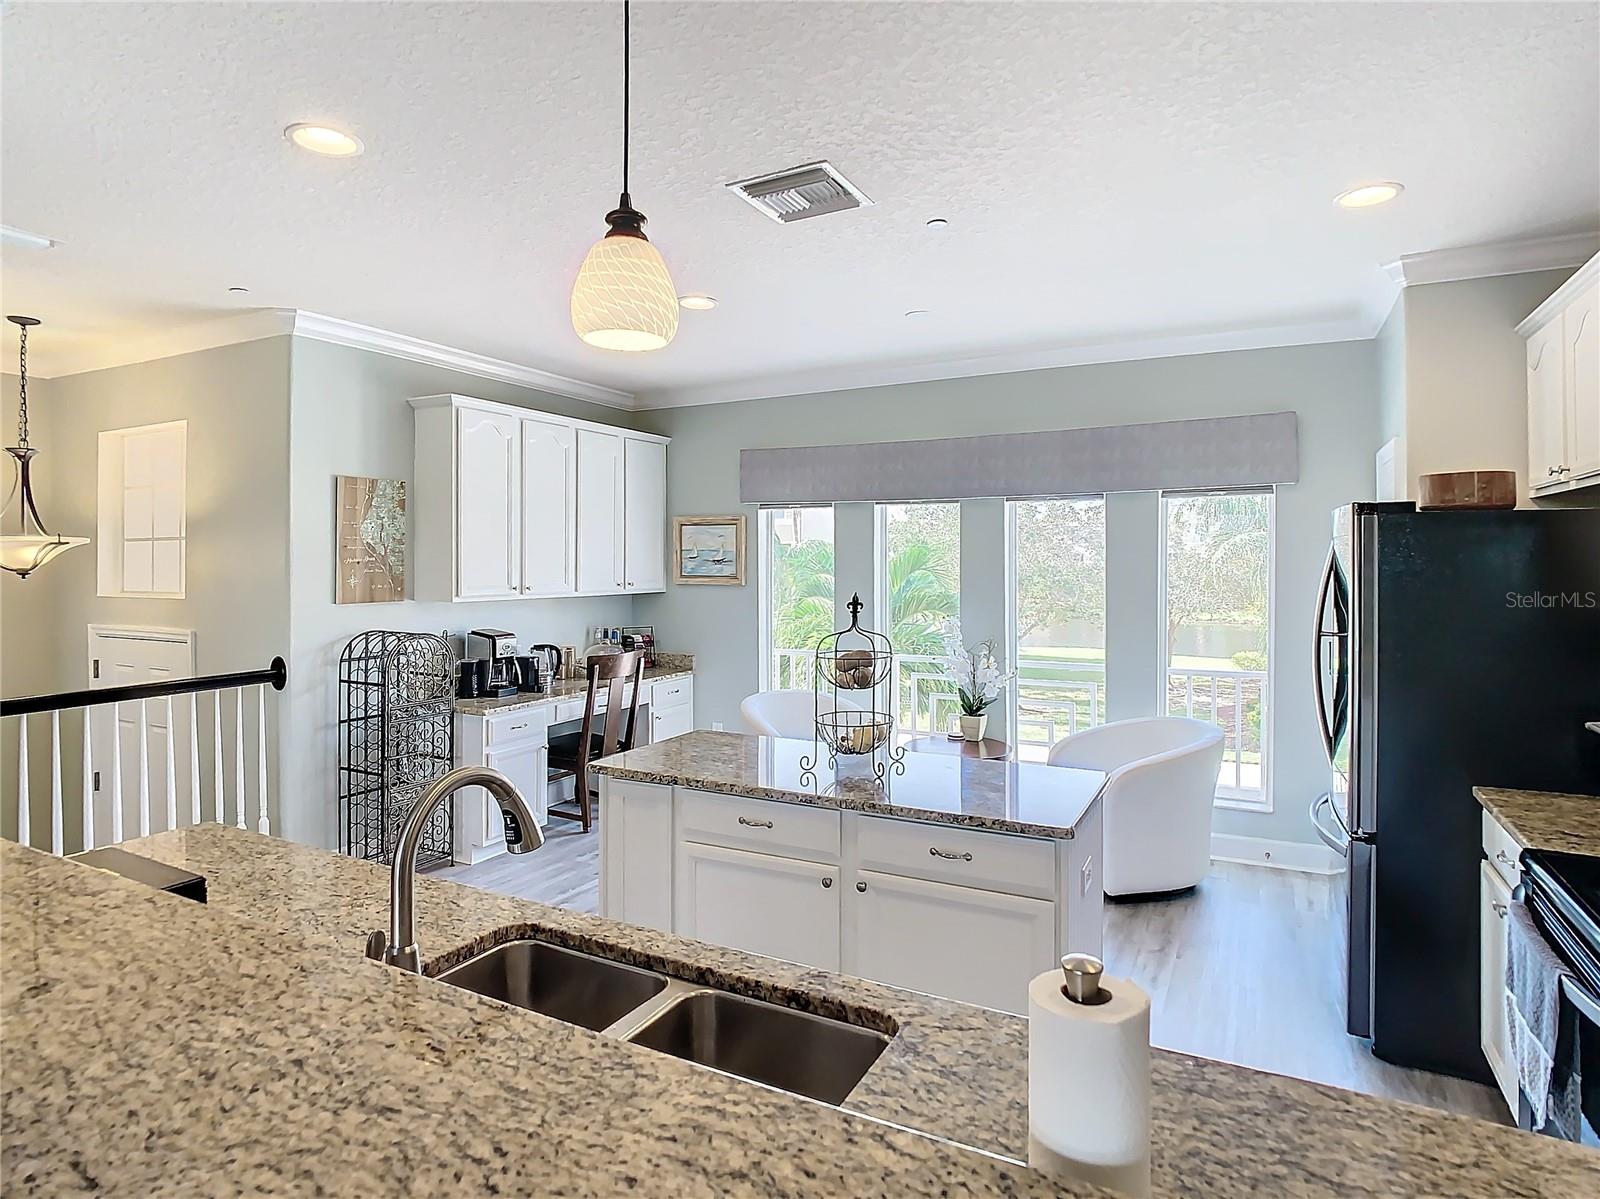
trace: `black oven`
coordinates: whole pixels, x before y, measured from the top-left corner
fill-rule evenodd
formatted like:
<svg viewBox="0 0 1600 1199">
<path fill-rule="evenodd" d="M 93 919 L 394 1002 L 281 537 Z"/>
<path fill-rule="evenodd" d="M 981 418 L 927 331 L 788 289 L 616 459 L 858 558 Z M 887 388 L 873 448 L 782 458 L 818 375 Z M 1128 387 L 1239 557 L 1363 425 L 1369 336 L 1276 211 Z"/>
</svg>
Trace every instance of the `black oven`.
<svg viewBox="0 0 1600 1199">
<path fill-rule="evenodd" d="M 1523 854 L 1523 883 L 1519 889 L 1538 929 L 1572 973 L 1562 979 L 1562 1028 L 1553 1085 L 1572 1087 L 1578 1102 L 1567 1105 L 1564 1118 L 1551 1117 L 1543 1131 L 1552 1136 L 1600 1148 L 1600 858 L 1531 849 Z M 1519 1121 L 1525 1129 L 1531 1125 L 1530 1105 L 1524 1093 L 1519 1101 Z"/>
</svg>

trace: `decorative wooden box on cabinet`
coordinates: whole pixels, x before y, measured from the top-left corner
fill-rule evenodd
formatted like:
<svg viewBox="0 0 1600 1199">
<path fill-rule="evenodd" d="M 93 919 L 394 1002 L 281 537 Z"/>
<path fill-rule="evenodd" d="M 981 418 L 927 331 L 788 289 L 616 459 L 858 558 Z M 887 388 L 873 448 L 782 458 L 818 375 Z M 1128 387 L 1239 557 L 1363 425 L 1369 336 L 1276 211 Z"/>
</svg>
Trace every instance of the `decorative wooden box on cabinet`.
<svg viewBox="0 0 1600 1199">
<path fill-rule="evenodd" d="M 414 592 L 418 600 L 485 600 L 658 591 L 665 588 L 667 438 L 460 395 L 439 395 L 410 400 L 415 412 L 415 474 L 410 503 L 415 527 Z"/>
<path fill-rule="evenodd" d="M 1527 375 L 1529 424 L 1529 491 L 1537 497 L 1600 484 L 1600 254 L 1591 259 L 1516 327 L 1527 340 Z"/>
</svg>

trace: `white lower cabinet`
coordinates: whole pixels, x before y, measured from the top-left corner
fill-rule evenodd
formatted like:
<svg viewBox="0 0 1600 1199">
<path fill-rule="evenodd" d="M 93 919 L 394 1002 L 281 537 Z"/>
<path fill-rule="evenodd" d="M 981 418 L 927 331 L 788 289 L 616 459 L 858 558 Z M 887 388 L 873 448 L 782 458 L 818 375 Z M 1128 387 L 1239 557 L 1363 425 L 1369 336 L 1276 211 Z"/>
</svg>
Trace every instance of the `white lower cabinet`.
<svg viewBox="0 0 1600 1199">
<path fill-rule="evenodd" d="M 682 841 L 677 851 L 673 930 L 688 937 L 829 970 L 840 969 L 840 868 L 717 846 Z"/>
<path fill-rule="evenodd" d="M 1517 1113 L 1518 1087 L 1516 1069 L 1511 1059 L 1504 1001 L 1508 914 L 1512 891 L 1498 871 L 1487 861 L 1480 864 L 1480 1034 L 1481 1044 L 1492 1073 L 1512 1113 Z"/>
<path fill-rule="evenodd" d="M 1051 967 L 1056 958 L 1056 908 L 1052 902 L 932 881 L 861 871 L 847 895 L 843 931 L 843 970 L 892 985 L 1016 1013 L 1027 1012 L 1027 980 Z"/>
<path fill-rule="evenodd" d="M 484 755 L 484 765 L 504 773 L 516 787 L 532 810 L 538 825 L 543 826 L 548 822 L 547 775 L 548 747 L 544 737 L 536 739 L 487 746 Z M 486 804 L 489 820 L 503 822 L 498 804 Z M 503 827 L 498 839 L 503 844 Z"/>
</svg>

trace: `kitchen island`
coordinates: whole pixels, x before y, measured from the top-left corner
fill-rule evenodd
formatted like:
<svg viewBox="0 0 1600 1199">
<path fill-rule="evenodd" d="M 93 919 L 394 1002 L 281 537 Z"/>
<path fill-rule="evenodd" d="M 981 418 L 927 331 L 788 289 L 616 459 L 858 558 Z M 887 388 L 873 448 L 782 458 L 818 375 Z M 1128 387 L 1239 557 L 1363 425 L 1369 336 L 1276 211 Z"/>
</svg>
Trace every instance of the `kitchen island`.
<svg viewBox="0 0 1600 1199">
<path fill-rule="evenodd" d="M 601 913 L 632 923 L 1016 1013 L 1025 1012 L 1027 982 L 1069 952 L 1101 953 L 1102 928 L 1100 772 L 910 752 L 900 764 L 840 756 L 832 767 L 813 742 L 698 731 L 605 759 L 593 768 L 601 777 Z"/>
<path fill-rule="evenodd" d="M 268 1195 L 1095 1196 L 1104 1192 L 1056 1184 L 1020 1166 L 1026 1144 L 1026 1022 L 1018 1018 L 425 878 L 418 885 L 419 930 L 429 975 L 501 941 L 530 935 L 893 1032 L 889 1046 L 839 1108 L 806 1101 L 363 959 L 365 933 L 386 921 L 388 874 L 376 865 L 210 824 L 126 843 L 124 848 L 206 875 L 210 902 L 203 905 L 6 842 L 0 849 L 0 1188 L 6 1195 Z M 1600 1155 L 1509 1128 L 1158 1050 L 1153 1055 L 1153 1171 L 1156 1196 L 1373 1196 L 1445 1194 L 1471 1199 L 1591 1196 Z"/>
</svg>

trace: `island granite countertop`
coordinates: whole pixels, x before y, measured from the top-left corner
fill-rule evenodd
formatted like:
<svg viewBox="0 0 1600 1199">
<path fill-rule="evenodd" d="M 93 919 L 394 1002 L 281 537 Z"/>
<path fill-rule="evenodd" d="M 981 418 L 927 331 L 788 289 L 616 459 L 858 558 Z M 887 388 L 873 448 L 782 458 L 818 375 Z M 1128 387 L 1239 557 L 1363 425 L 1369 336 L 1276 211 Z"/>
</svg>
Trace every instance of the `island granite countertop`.
<svg viewBox="0 0 1600 1199">
<path fill-rule="evenodd" d="M 209 902 L 204 906 L 34 851 L 0 845 L 0 1060 L 0 1185 L 7 1194 L 162 1194 L 848 1196 L 1104 1195 L 1092 1188 L 1060 1185 L 1018 1165 L 1026 1151 L 1026 1020 L 432 879 L 418 881 L 419 926 L 429 973 L 436 973 L 498 941 L 530 934 L 894 1032 L 893 1042 L 840 1109 L 813 1104 L 363 959 L 364 936 L 387 916 L 387 872 L 376 866 L 232 828 L 207 825 L 126 843 L 126 849 L 207 875 Z M 1158 1050 L 1153 1053 L 1153 1170 L 1156 1195 L 1575 1197 L 1593 1194 L 1600 1154 L 1480 1121 Z"/>
<path fill-rule="evenodd" d="M 606 758 L 590 768 L 612 778 L 943 823 L 1029 836 L 1068 839 L 1096 800 L 1107 776 L 1102 772 L 999 760 L 974 760 L 952 755 L 907 752 L 902 769 L 888 764 L 880 781 L 865 758 L 838 757 L 838 769 L 828 767 L 826 745 L 819 762 L 813 741 L 760 737 L 732 732 L 699 730 Z"/>
<path fill-rule="evenodd" d="M 1480 803 L 1506 830 L 1523 849 L 1543 849 L 1600 857 L 1600 796 L 1558 793 L 1474 786 L 1473 793 Z"/>
</svg>

